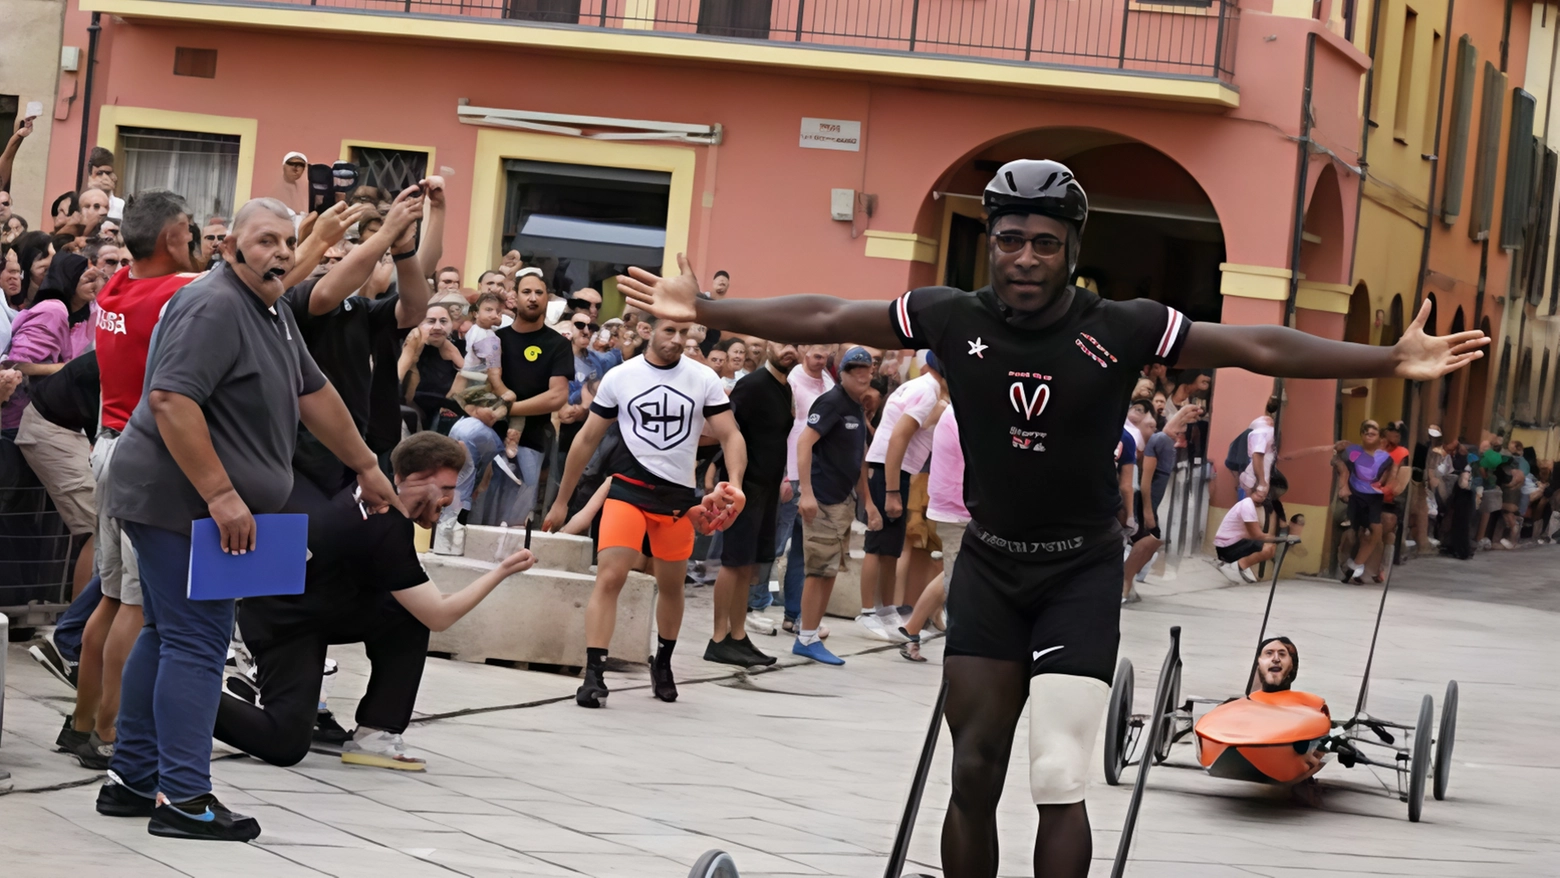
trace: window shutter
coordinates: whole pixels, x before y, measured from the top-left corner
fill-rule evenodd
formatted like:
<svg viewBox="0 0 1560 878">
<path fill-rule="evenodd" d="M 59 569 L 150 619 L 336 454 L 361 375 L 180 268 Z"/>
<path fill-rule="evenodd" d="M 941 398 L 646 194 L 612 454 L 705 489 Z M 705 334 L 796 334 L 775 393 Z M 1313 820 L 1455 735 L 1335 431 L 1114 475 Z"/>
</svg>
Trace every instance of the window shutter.
<svg viewBox="0 0 1560 878">
<path fill-rule="evenodd" d="M 1499 137 L 1503 114 L 1504 96 L 1506 89 L 1506 77 L 1492 63 L 1485 61 L 1479 127 L 1470 213 L 1469 237 L 1477 241 L 1487 240 L 1491 228 L 1498 159 Z"/>
<path fill-rule="evenodd" d="M 1534 149 L 1533 127 L 1536 105 L 1536 99 L 1523 89 L 1517 88 L 1512 93 L 1513 116 L 1508 137 L 1506 174 L 1502 199 L 1500 246 L 1508 250 L 1522 249 L 1533 185 Z"/>
<path fill-rule="evenodd" d="M 1443 222 L 1451 226 L 1462 211 L 1468 140 L 1470 131 L 1477 52 L 1468 35 L 1464 34 L 1459 39 L 1457 53 L 1450 125 L 1444 165 L 1446 169 L 1441 213 Z"/>
</svg>

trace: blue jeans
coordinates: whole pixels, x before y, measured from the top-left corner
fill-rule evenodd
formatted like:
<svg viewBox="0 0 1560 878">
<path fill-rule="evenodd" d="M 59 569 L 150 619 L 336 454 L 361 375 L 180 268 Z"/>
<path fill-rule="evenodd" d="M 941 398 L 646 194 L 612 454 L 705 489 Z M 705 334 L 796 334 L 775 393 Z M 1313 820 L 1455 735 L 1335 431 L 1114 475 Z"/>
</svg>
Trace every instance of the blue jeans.
<svg viewBox="0 0 1560 878">
<path fill-rule="evenodd" d="M 171 801 L 181 802 L 210 792 L 211 737 L 222 689 L 223 666 L 233 631 L 235 602 L 231 599 L 198 601 L 186 598 L 191 537 L 137 522 L 123 522 L 137 554 L 143 588 L 145 624 L 125 664 L 115 752 L 110 768 L 135 790 L 163 792 Z"/>
<path fill-rule="evenodd" d="M 474 502 L 469 523 L 495 526 L 504 523 L 520 527 L 531 515 L 535 506 L 544 452 L 521 446 L 511 465 L 523 484 L 518 485 L 505 473 L 495 468 L 486 491 Z M 484 470 L 479 463 L 474 477 L 479 479 Z"/>
<path fill-rule="evenodd" d="M 792 499 L 779 504 L 777 518 L 776 551 L 786 551 L 787 566 L 782 591 L 785 618 L 794 621 L 799 619 L 804 580 L 803 537 L 798 513 L 799 503 L 799 481 L 792 481 Z M 760 599 L 758 592 L 762 590 L 762 607 L 768 607 L 773 601 L 768 590 L 773 568 L 773 562 L 759 565 L 759 575 L 750 592 L 750 608 Z"/>
<path fill-rule="evenodd" d="M 480 478 L 503 448 L 503 442 L 493 428 L 476 419 L 467 417 L 457 421 L 450 431 L 449 437 L 462 443 L 467 453 L 467 460 L 460 471 L 457 484 L 457 503 L 447 507 L 447 511 L 471 510 L 474 491 Z M 495 473 L 495 477 L 508 478 L 503 473 Z"/>
<path fill-rule="evenodd" d="M 63 657 L 72 662 L 79 662 L 84 626 L 101 599 L 101 579 L 95 574 L 82 592 L 71 603 L 66 612 L 59 617 L 52 639 L 55 646 Z"/>
</svg>

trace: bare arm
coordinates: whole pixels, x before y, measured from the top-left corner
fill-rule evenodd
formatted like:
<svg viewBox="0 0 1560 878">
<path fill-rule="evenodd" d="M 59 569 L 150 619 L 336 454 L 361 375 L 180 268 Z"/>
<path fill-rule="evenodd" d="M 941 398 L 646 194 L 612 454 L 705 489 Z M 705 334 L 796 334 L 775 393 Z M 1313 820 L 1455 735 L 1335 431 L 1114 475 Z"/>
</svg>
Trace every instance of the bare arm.
<svg viewBox="0 0 1560 878">
<path fill-rule="evenodd" d="M 1145 527 L 1151 529 L 1156 526 L 1156 511 L 1153 506 L 1152 497 L 1152 487 L 1153 475 L 1157 469 L 1158 457 L 1145 454 L 1140 468 L 1141 472 L 1139 491 L 1143 499 L 1143 523 Z"/>
<path fill-rule="evenodd" d="M 1347 499 L 1351 492 L 1349 484 L 1349 474 L 1347 466 L 1342 457 L 1338 456 L 1333 459 L 1332 463 L 1340 483 L 1337 494 L 1340 499 Z"/>
<path fill-rule="evenodd" d="M 445 185 L 441 176 L 431 176 L 420 182 L 426 187 L 426 208 L 421 240 L 418 250 L 418 257 L 415 261 L 424 280 L 435 275 L 443 252 L 443 238 L 446 210 Z M 404 284 L 401 288 L 404 296 Z"/>
<path fill-rule="evenodd" d="M 363 503 L 374 512 L 383 512 L 393 507 L 405 515 L 406 510 L 378 463 L 376 456 L 366 445 L 336 389 L 327 382 L 319 390 L 298 397 L 300 422 L 339 459 L 357 474 Z"/>
<path fill-rule="evenodd" d="M 33 129 L 34 117 L 28 117 L 18 121 L 15 132 L 10 136 L 4 149 L 0 154 L 0 191 L 9 192 L 9 186 L 12 179 L 14 160 L 24 139 L 31 134 Z"/>
<path fill-rule="evenodd" d="M 922 425 L 911 416 L 905 413 L 896 423 L 885 454 L 884 472 L 885 488 L 885 512 L 890 519 L 896 519 L 902 514 L 905 497 L 903 491 L 906 486 L 902 485 L 901 474 L 904 457 L 909 443 Z"/>
<path fill-rule="evenodd" d="M 685 256 L 678 254 L 682 275 L 662 278 L 640 268 L 630 268 L 630 276 L 618 278 L 619 287 L 631 301 L 663 319 L 695 322 L 708 327 L 769 338 L 782 338 L 800 343 L 825 343 L 854 342 L 894 350 L 902 345 L 892 327 L 887 301 L 851 301 L 823 295 L 801 295 L 756 299 L 715 301 L 698 298 L 699 285 Z"/>
<path fill-rule="evenodd" d="M 800 496 L 799 501 L 799 512 L 803 517 L 804 522 L 811 523 L 818 511 L 818 505 L 812 489 L 812 448 L 821 435 L 809 425 L 803 429 L 798 437 L 796 453 Z"/>
<path fill-rule="evenodd" d="M 529 550 L 522 549 L 504 560 L 493 570 L 484 574 L 457 592 L 445 594 L 431 581 L 411 588 L 392 592 L 395 599 L 421 623 L 433 632 L 442 632 L 466 615 L 508 577 L 531 568 L 536 561 Z"/>
<path fill-rule="evenodd" d="M 319 264 L 329 249 L 339 243 L 345 235 L 346 229 L 372 210 L 371 206 L 363 204 L 349 206 L 342 202 L 338 202 L 319 215 L 310 214 L 300 225 L 300 231 L 306 235 L 299 243 L 293 266 L 283 279 L 283 285 L 289 288 L 306 280 Z M 334 305 L 317 312 L 311 309 L 311 313 L 316 315 L 328 312 Z M 325 283 L 322 279 L 317 288 Z"/>
<path fill-rule="evenodd" d="M 711 434 L 720 442 L 729 482 L 735 486 L 741 486 L 747 462 L 745 441 L 731 411 L 725 411 L 707 419 Z"/>
<path fill-rule="evenodd" d="M 860 503 L 865 509 L 867 520 L 867 527 L 869 531 L 881 530 L 884 524 L 881 512 L 871 499 L 868 481 L 868 466 L 864 459 L 856 486 L 857 496 Z"/>
<path fill-rule="evenodd" d="M 574 493 L 584 469 L 595 452 L 606 432 L 611 421 L 593 412 L 574 439 L 570 447 L 554 504 L 544 518 L 543 531 L 555 531 L 566 523 L 568 500 Z"/>
<path fill-rule="evenodd" d="M 487 370 L 487 378 L 489 386 L 499 398 L 511 403 L 516 402 L 516 395 L 502 383 L 502 368 L 492 368 Z M 567 384 L 567 379 L 565 379 L 565 387 Z"/>
<path fill-rule="evenodd" d="M 1335 341 L 1284 327 L 1268 325 L 1241 326 L 1199 322 L 1191 324 L 1178 361 L 1182 368 L 1240 367 L 1260 374 L 1298 378 L 1352 378 L 1395 377 L 1416 380 L 1432 380 L 1480 358 L 1489 340 L 1479 329 L 1448 336 L 1429 336 L 1423 331 L 1431 310 L 1428 298 L 1411 324 L 1392 348 Z"/>
<path fill-rule="evenodd" d="M 541 414 L 549 414 L 557 410 L 567 403 L 568 393 L 568 379 L 562 376 L 553 376 L 550 381 L 548 390 L 538 395 L 511 403 L 509 407 L 509 414 L 513 416 L 527 416 Z"/>
<path fill-rule="evenodd" d="M 1121 512 L 1118 518 L 1124 526 L 1131 521 L 1133 513 L 1133 495 L 1132 466 L 1122 466 L 1119 476 L 1119 488 L 1123 503 Z"/>
</svg>

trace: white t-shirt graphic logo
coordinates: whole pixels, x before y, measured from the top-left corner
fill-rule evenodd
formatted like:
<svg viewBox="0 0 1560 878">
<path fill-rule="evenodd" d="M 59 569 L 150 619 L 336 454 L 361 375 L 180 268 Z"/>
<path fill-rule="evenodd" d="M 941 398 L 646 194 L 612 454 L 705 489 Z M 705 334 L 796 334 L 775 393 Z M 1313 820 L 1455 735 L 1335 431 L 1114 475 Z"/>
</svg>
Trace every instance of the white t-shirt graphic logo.
<svg viewBox="0 0 1560 878">
<path fill-rule="evenodd" d="M 688 438 L 692 430 L 695 403 L 691 398 L 671 387 L 662 385 L 650 389 L 633 398 L 628 405 L 633 428 L 637 436 L 651 446 L 660 450 L 668 450 Z"/>
</svg>

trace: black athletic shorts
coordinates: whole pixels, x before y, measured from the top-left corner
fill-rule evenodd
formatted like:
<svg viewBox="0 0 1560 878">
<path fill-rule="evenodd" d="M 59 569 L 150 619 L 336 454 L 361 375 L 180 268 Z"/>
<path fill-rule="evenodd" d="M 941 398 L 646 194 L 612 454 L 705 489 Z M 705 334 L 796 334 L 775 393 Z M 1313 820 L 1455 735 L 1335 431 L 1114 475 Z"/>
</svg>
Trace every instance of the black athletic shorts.
<svg viewBox="0 0 1560 878">
<path fill-rule="evenodd" d="M 776 537 L 779 500 L 779 483 L 764 485 L 744 480 L 742 487 L 746 500 L 743 510 L 732 524 L 725 531 L 722 540 L 721 562 L 723 566 L 742 567 L 774 561 L 776 554 Z"/>
<path fill-rule="evenodd" d="M 1032 676 L 1051 673 L 1093 677 L 1111 683 L 1119 642 L 1120 603 L 1124 563 L 1119 529 L 1087 538 L 1084 545 L 1064 555 L 1016 554 L 988 544 L 974 525 L 966 534 L 947 592 L 948 635 L 944 654 L 972 656 L 1029 663 Z"/>
<path fill-rule="evenodd" d="M 1357 492 L 1351 492 L 1348 505 L 1348 515 L 1353 526 L 1359 528 L 1381 523 L 1384 506 L 1384 496 L 1379 493 L 1363 493 Z"/>
<path fill-rule="evenodd" d="M 890 520 L 885 512 L 886 488 L 884 465 L 868 463 L 868 489 L 873 503 L 879 510 L 885 526 L 879 531 L 868 531 L 864 539 L 863 547 L 866 554 L 898 558 L 902 553 L 906 536 L 907 512 L 911 475 L 902 471 L 900 483 L 901 514 L 898 518 Z"/>
<path fill-rule="evenodd" d="M 1244 558 L 1261 551 L 1265 545 L 1264 541 L 1246 538 L 1238 540 L 1227 546 L 1216 546 L 1216 555 L 1220 561 L 1227 563 L 1234 563 Z"/>
</svg>

